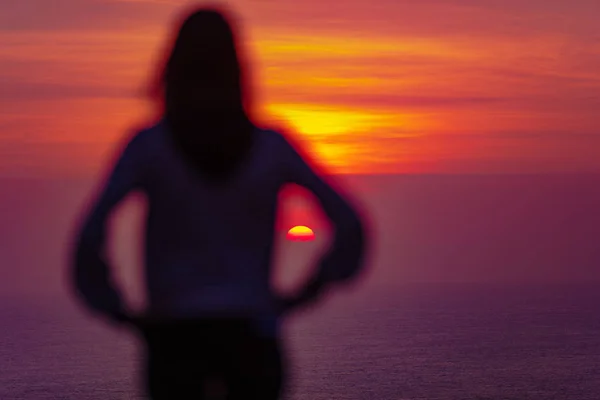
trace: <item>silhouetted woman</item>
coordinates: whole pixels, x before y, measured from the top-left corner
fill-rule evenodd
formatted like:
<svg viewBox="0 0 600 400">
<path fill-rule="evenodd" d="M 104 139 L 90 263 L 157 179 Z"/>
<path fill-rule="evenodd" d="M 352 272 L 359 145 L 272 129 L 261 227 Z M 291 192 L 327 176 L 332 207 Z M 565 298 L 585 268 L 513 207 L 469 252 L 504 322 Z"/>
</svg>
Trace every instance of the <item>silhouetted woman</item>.
<svg viewBox="0 0 600 400">
<path fill-rule="evenodd" d="M 211 9 L 200 9 L 190 15 L 181 26 L 162 75 L 161 88 L 164 110 L 159 122 L 135 134 L 124 148 L 106 184 L 85 221 L 79 235 L 74 258 L 73 276 L 77 292 L 89 308 L 117 322 L 131 323 L 142 332 L 147 352 L 146 369 L 147 389 L 153 399 L 207 399 L 206 386 L 218 381 L 226 390 L 228 399 L 277 399 L 281 392 L 285 372 L 278 335 L 278 322 L 287 312 L 314 301 L 329 285 L 351 279 L 360 268 L 363 249 L 363 231 L 361 221 L 347 202 L 316 174 L 283 135 L 254 125 L 245 108 L 246 85 L 237 52 L 234 33 L 223 12 Z M 287 183 L 298 184 L 313 192 L 335 229 L 334 240 L 310 279 L 296 297 L 281 298 L 271 289 L 271 259 L 278 192 Z M 132 191 L 142 192 L 148 200 L 145 254 L 145 280 L 148 304 L 144 319 L 130 315 L 111 279 L 105 253 L 105 229 L 110 212 Z"/>
</svg>

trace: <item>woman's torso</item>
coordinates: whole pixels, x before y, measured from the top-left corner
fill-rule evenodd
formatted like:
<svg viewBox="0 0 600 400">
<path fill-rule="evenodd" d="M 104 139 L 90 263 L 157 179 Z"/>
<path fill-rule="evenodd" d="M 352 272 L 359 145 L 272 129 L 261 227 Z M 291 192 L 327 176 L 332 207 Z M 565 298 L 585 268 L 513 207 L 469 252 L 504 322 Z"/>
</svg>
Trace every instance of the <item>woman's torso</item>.
<svg viewBox="0 0 600 400">
<path fill-rule="evenodd" d="M 270 263 L 274 232 L 277 198 L 283 179 L 278 169 L 277 148 L 279 141 L 275 132 L 256 129 L 253 146 L 232 178 L 223 185 L 212 185 L 186 163 L 173 144 L 164 123 L 160 123 L 140 133 L 138 139 L 140 150 L 147 154 L 142 188 L 148 199 L 145 260 L 148 301 L 148 313 L 175 318 L 201 317 L 205 315 L 250 315 L 267 319 L 275 316 L 275 302 L 270 286 Z"/>
</svg>

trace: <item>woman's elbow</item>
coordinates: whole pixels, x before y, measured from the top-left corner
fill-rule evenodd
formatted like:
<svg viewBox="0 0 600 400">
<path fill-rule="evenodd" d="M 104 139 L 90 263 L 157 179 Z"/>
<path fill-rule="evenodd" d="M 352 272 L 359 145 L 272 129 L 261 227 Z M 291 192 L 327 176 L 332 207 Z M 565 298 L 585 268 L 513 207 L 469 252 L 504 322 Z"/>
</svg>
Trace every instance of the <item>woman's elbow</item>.
<svg viewBox="0 0 600 400">
<path fill-rule="evenodd" d="M 342 223 L 338 225 L 338 231 L 342 233 L 343 235 L 356 242 L 357 241 L 363 243 L 365 239 L 366 233 L 366 226 L 364 218 L 361 213 L 352 208 L 348 208 L 344 216 Z"/>
<path fill-rule="evenodd" d="M 69 263 L 66 273 L 66 281 L 68 289 L 78 300 L 86 300 L 91 290 L 95 264 L 96 266 L 102 236 L 98 229 L 91 229 L 92 227 L 85 225 L 76 237 L 72 245 Z"/>
</svg>

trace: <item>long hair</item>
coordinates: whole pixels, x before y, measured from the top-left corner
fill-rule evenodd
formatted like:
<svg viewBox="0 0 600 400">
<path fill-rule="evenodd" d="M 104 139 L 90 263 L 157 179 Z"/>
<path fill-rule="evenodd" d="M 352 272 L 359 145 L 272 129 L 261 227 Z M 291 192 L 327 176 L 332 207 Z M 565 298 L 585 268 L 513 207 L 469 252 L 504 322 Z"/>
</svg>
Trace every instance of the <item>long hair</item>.
<svg viewBox="0 0 600 400">
<path fill-rule="evenodd" d="M 164 118 L 175 144 L 189 164 L 203 177 L 214 183 L 221 183 L 227 180 L 236 170 L 252 146 L 254 126 L 247 113 L 245 105 L 247 93 L 243 67 L 238 50 L 237 38 L 229 17 L 221 10 L 213 8 L 200 8 L 189 14 L 180 27 L 161 76 L 159 85 L 164 109 Z"/>
</svg>

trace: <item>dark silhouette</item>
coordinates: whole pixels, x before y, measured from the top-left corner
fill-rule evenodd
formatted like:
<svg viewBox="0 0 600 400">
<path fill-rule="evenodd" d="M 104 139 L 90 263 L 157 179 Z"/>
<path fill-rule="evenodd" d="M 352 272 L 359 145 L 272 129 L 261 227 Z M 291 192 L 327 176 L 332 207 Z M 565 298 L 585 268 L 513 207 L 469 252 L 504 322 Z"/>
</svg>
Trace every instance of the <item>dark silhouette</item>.
<svg viewBox="0 0 600 400">
<path fill-rule="evenodd" d="M 247 87 L 237 52 L 237 39 L 230 25 L 219 12 L 206 10 L 194 13 L 184 21 L 175 42 L 161 79 L 158 83 L 157 92 L 163 96 L 165 120 L 180 151 L 202 176 L 213 181 L 222 181 L 229 177 L 250 149 L 253 139 L 254 127 L 246 113 L 245 100 Z"/>
<path fill-rule="evenodd" d="M 324 181 L 281 133 L 256 126 L 247 113 L 247 92 L 235 35 L 224 12 L 214 9 L 200 9 L 189 15 L 180 28 L 157 89 L 163 101 L 163 114 L 158 122 L 136 133 L 127 143 L 81 228 L 75 248 L 72 275 L 77 294 L 88 308 L 111 321 L 133 327 L 142 337 L 146 346 L 146 388 L 153 399 L 204 399 L 219 388 L 228 399 L 277 399 L 281 394 L 286 371 L 277 328 L 282 316 L 313 303 L 333 284 L 350 281 L 361 269 L 364 244 L 363 224 L 350 204 Z M 270 286 L 270 270 L 278 192 L 288 183 L 303 186 L 314 194 L 335 229 L 334 240 L 310 278 L 296 296 L 281 297 Z M 140 192 L 147 197 L 149 207 L 146 224 L 145 272 L 148 306 L 143 315 L 134 315 L 127 309 L 111 276 L 105 253 L 106 225 L 113 209 L 132 191 Z"/>
</svg>

